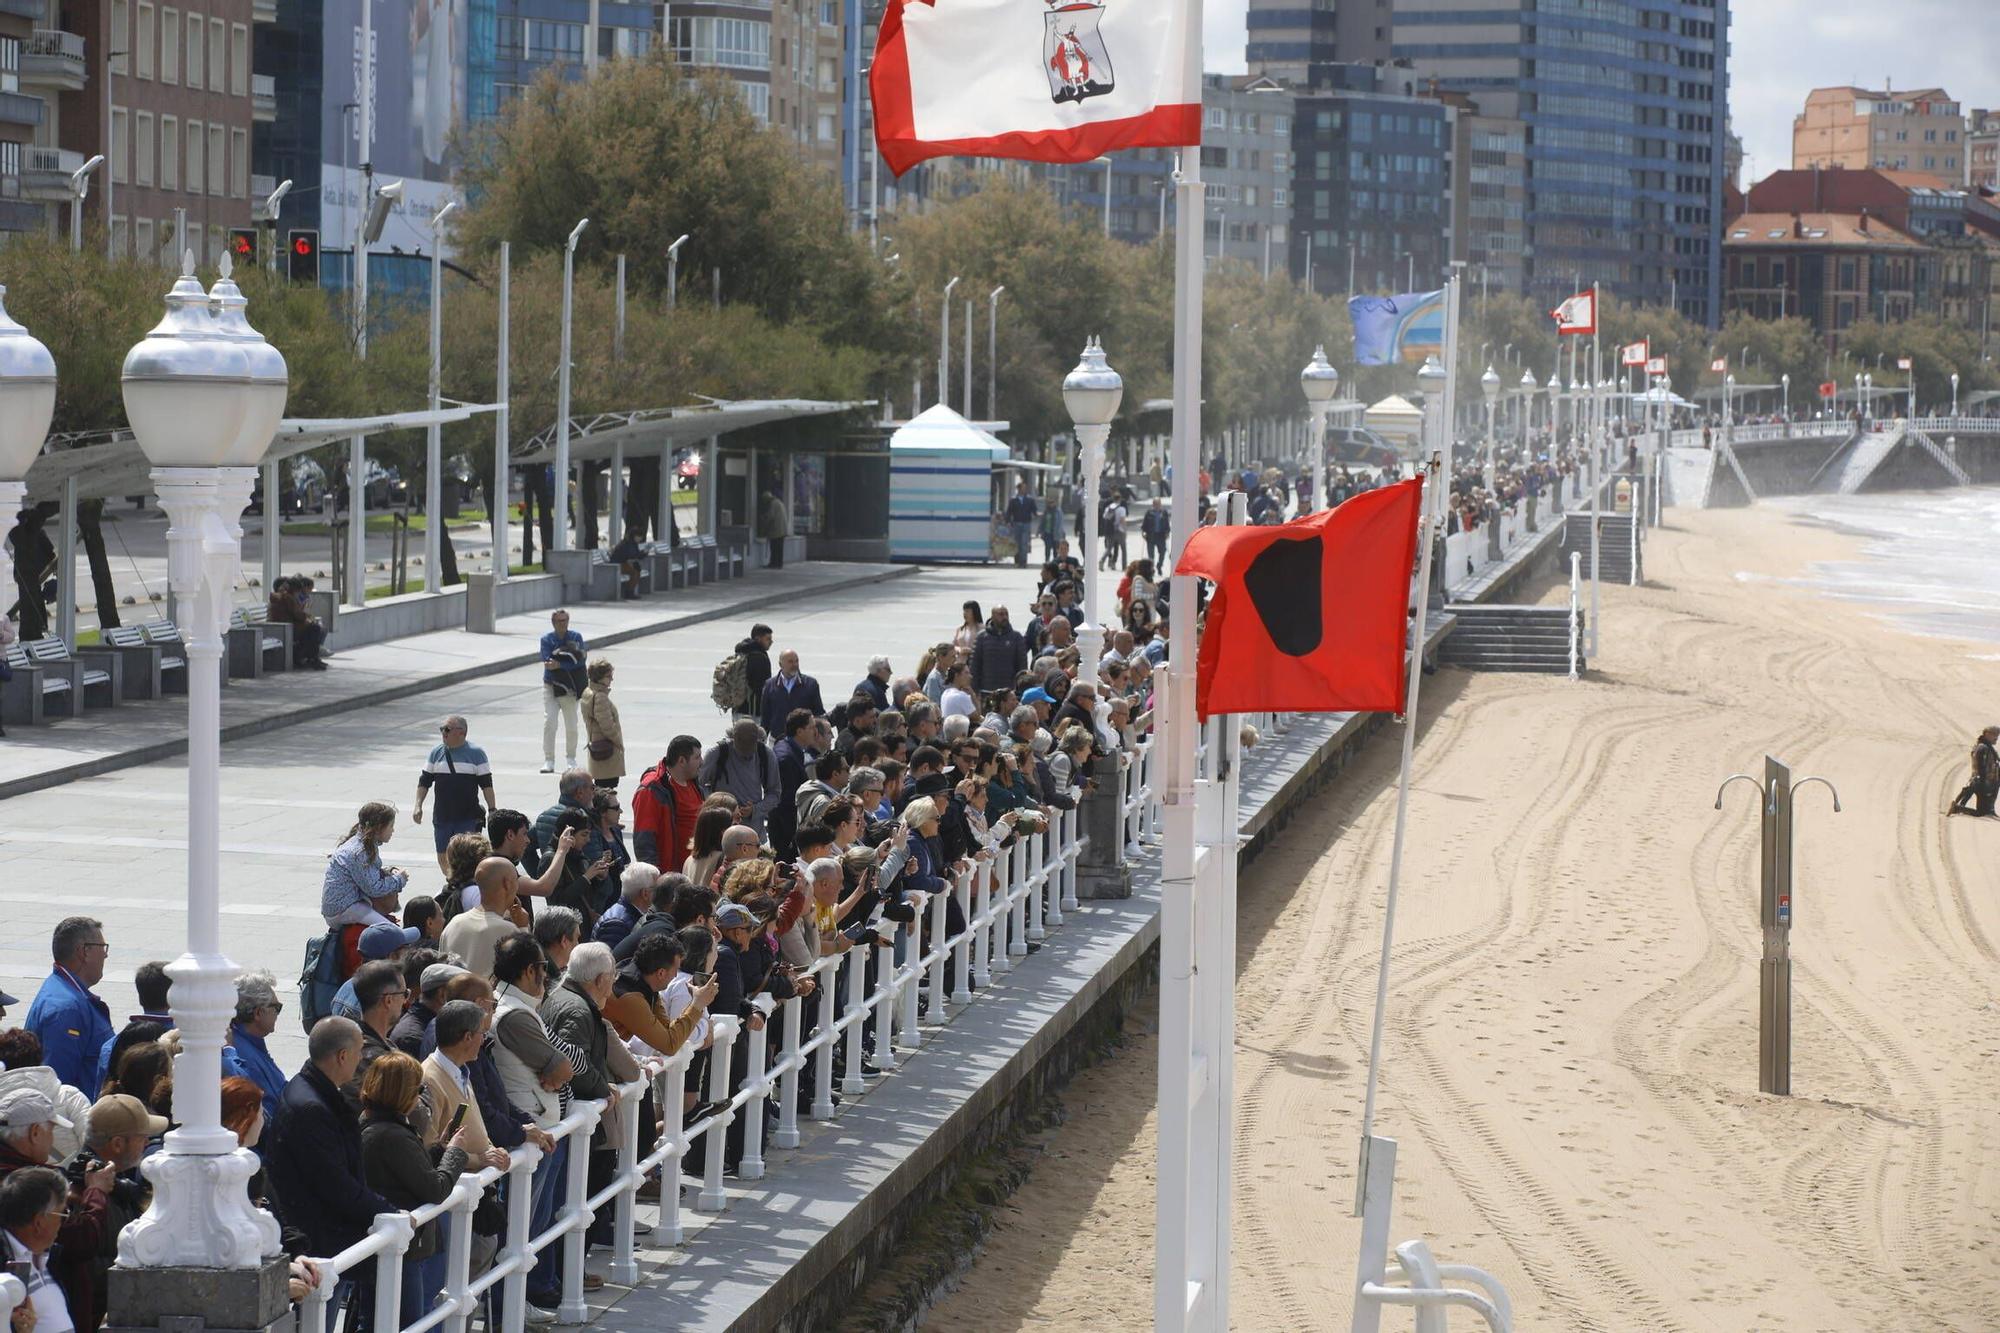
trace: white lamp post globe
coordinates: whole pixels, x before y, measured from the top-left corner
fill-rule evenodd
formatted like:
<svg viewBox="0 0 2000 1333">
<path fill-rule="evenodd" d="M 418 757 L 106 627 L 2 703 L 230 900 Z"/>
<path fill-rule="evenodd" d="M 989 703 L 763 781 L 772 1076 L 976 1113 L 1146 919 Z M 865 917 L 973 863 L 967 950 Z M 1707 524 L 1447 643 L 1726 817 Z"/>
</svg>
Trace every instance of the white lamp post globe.
<svg viewBox="0 0 2000 1333">
<path fill-rule="evenodd" d="M 225 466 L 254 466 L 264 459 L 283 413 L 288 394 L 288 367 L 282 354 L 248 323 L 246 313 L 248 302 L 232 279 L 232 259 L 226 251 L 222 257 L 221 276 L 208 294 L 212 306 L 217 312 L 218 333 L 241 347 L 247 359 L 251 388 L 241 430 L 222 462 Z"/>
<path fill-rule="evenodd" d="M 252 397 L 249 359 L 240 344 L 220 334 L 220 322 L 193 272 L 192 252 L 185 252 L 182 274 L 166 297 L 167 313 L 160 323 L 129 351 L 122 372 L 122 393 L 128 419 L 143 452 L 156 467 L 225 467 L 242 433 Z"/>
<path fill-rule="evenodd" d="M 1539 385 L 1532 371 L 1524 370 L 1523 374 L 1519 383 L 1519 389 L 1524 393 L 1532 393 L 1538 390 Z"/>
<path fill-rule="evenodd" d="M 1486 401 L 1490 406 L 1497 401 L 1501 382 L 1499 376 L 1493 367 L 1489 366 L 1481 377 L 1480 384 Z"/>
<path fill-rule="evenodd" d="M 1332 401 L 1337 393 L 1340 379 L 1337 369 L 1329 364 L 1322 345 L 1317 347 L 1312 359 L 1302 371 L 1300 376 L 1302 389 L 1309 403 L 1322 404 Z"/>
<path fill-rule="evenodd" d="M 1110 367 L 1099 343 L 1093 338 L 1087 344 L 1077 365 L 1065 378 L 1062 390 L 1066 408 L 1074 424 L 1081 426 L 1110 426 L 1122 401 L 1123 386 L 1121 377 Z"/>
<path fill-rule="evenodd" d="M 46 347 L 6 313 L 4 305 L 5 287 L 0 285 L 0 480 L 15 480 L 23 477 L 44 444 L 55 407 L 57 379 L 55 362 Z"/>
</svg>

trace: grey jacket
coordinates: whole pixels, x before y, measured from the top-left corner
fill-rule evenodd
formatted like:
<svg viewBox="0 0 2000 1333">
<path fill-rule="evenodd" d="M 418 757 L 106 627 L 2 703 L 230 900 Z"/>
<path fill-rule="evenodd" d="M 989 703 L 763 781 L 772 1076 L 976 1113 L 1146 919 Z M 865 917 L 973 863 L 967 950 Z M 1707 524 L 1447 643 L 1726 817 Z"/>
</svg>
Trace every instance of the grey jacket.
<svg viewBox="0 0 2000 1333">
<path fill-rule="evenodd" d="M 767 815 L 775 808 L 782 793 L 782 781 L 776 759 L 770 747 L 761 743 L 746 757 L 726 740 L 711 747 L 705 755 L 698 776 L 698 783 L 705 796 L 719 790 L 726 791 L 751 810 L 751 825 L 761 836 L 765 830 Z"/>
</svg>

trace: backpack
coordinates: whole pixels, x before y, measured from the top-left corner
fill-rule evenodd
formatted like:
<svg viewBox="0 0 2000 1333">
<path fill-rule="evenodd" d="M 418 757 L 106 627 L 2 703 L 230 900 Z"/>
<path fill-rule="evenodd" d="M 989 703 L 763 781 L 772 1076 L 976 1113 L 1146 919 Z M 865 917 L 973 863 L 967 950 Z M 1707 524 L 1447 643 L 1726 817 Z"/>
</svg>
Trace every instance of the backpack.
<svg viewBox="0 0 2000 1333">
<path fill-rule="evenodd" d="M 733 653 L 720 661 L 712 671 L 711 701 L 719 709 L 726 712 L 737 711 L 744 703 L 748 693 L 747 661 L 741 653 Z"/>
<path fill-rule="evenodd" d="M 1118 521 L 1118 502 L 1114 499 L 1103 507 L 1100 514 L 1100 536 L 1114 536 L 1120 525 Z"/>
<path fill-rule="evenodd" d="M 337 927 L 322 935 L 311 938 L 306 944 L 303 965 L 298 984 L 298 992 L 302 1022 L 308 1033 L 318 1020 L 332 1013 L 332 1002 L 342 983 L 341 968 L 341 929 Z"/>
</svg>

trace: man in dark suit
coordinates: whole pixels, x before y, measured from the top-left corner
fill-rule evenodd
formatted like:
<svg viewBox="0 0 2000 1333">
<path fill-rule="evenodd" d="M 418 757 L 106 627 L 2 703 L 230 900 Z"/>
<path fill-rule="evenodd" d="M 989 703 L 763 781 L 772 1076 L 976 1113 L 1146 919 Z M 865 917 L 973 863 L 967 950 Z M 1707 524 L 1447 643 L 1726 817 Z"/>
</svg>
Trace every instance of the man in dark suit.
<svg viewBox="0 0 2000 1333">
<path fill-rule="evenodd" d="M 794 709 L 804 708 L 817 717 L 825 712 L 817 681 L 799 671 L 799 658 L 796 650 L 786 650 L 779 655 L 779 670 L 764 686 L 759 706 L 759 720 L 767 735 L 784 737 L 786 720 Z"/>
</svg>

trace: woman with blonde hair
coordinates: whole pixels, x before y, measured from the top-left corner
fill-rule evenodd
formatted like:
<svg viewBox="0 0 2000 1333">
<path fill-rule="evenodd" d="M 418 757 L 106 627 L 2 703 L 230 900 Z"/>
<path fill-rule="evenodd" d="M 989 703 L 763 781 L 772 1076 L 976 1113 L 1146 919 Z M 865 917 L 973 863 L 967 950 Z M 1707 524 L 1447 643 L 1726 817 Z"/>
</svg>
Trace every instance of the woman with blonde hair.
<svg viewBox="0 0 2000 1333">
<path fill-rule="evenodd" d="M 399 894 L 408 882 L 408 872 L 382 864 L 380 850 L 393 836 L 397 815 L 396 807 L 385 802 L 368 802 L 358 810 L 356 821 L 329 860 L 323 880 L 321 913 L 328 928 L 350 925 L 394 924 L 388 914 L 399 909 Z"/>
<path fill-rule="evenodd" d="M 958 658 L 958 649 L 950 642 L 941 642 L 926 651 L 920 659 L 916 674 L 923 695 L 933 704 L 938 703 L 946 686 L 947 676 Z"/>
<path fill-rule="evenodd" d="M 590 662 L 587 671 L 588 684 L 580 699 L 580 713 L 586 730 L 588 769 L 598 787 L 614 790 L 626 772 L 621 723 L 616 706 L 609 697 L 615 667 L 608 660 L 600 658 Z"/>
<path fill-rule="evenodd" d="M 776 864 L 758 857 L 736 863 L 730 868 L 724 880 L 722 896 L 724 900 L 741 902 L 757 894 L 775 894 Z"/>
</svg>

